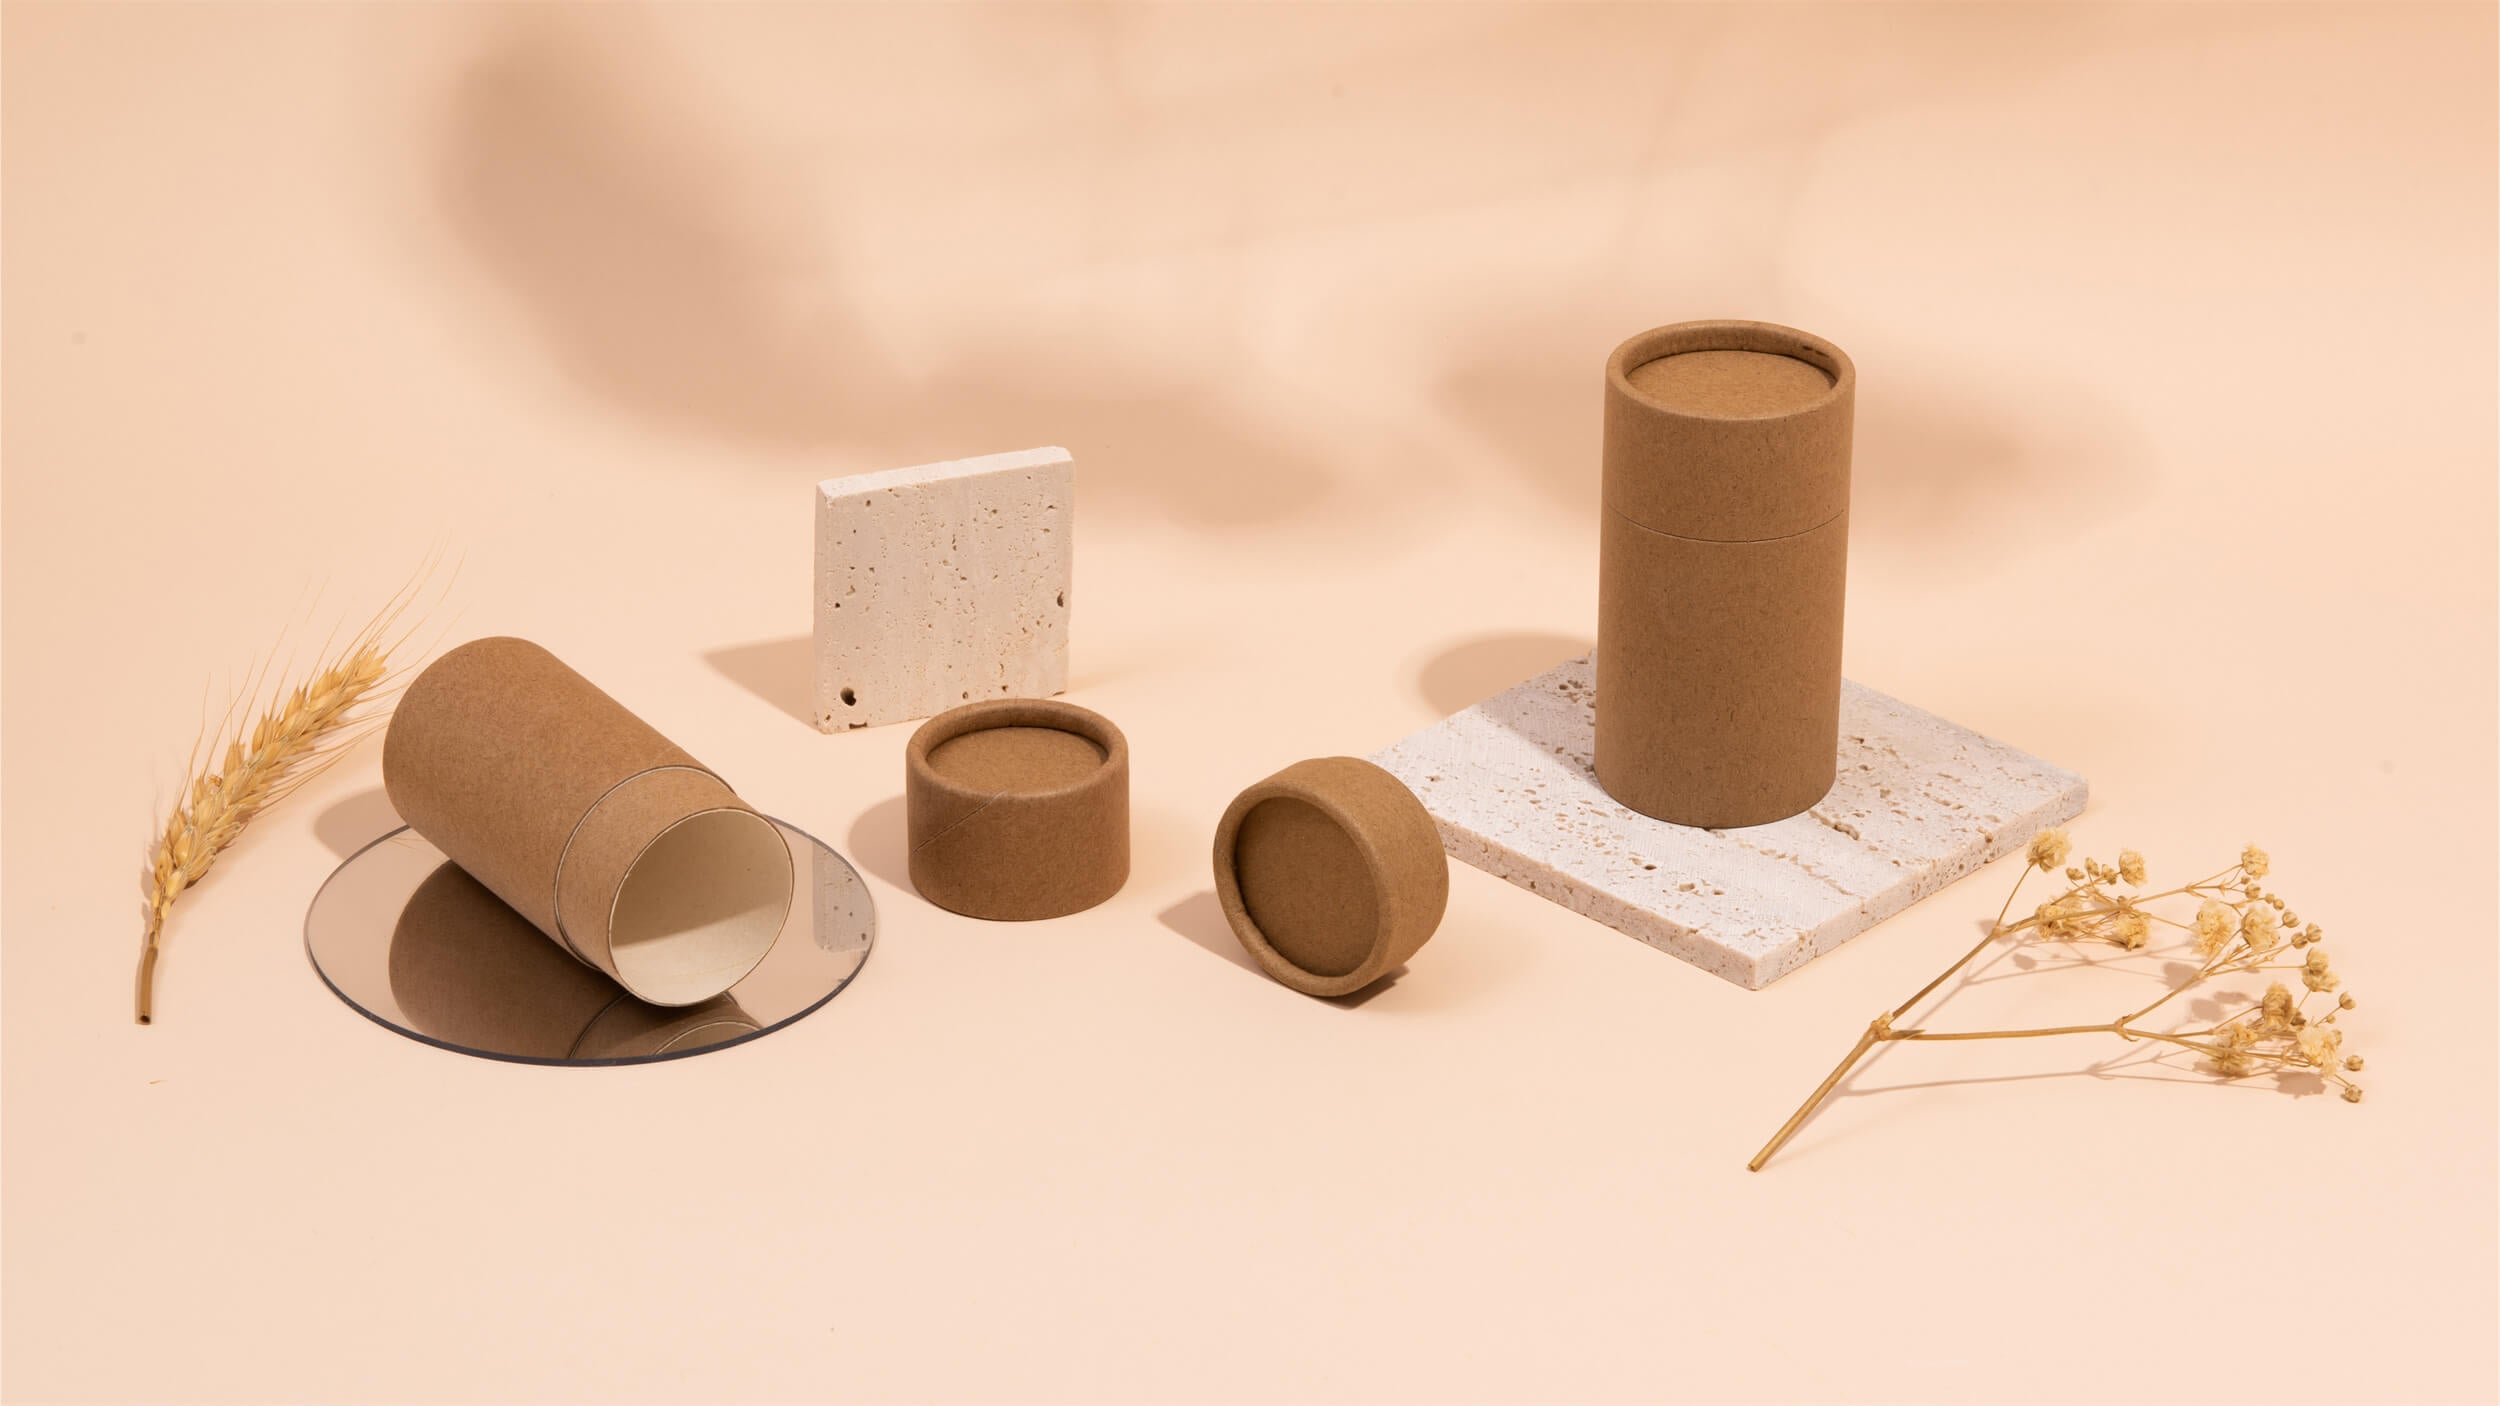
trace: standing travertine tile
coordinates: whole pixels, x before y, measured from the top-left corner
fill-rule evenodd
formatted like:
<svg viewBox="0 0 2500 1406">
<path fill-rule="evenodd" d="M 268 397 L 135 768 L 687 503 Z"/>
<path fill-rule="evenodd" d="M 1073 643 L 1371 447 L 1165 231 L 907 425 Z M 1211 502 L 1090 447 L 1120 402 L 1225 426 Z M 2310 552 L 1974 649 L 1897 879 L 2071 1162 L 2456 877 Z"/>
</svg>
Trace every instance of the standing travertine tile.
<svg viewBox="0 0 2500 1406">
<path fill-rule="evenodd" d="M 1783 821 L 1741 828 L 1697 829 L 1651 818 L 1614 801 L 1594 775 L 1594 666 L 1585 656 L 1458 713 L 1372 756 L 1422 798 L 1452 856 L 1742 986 L 1760 988 L 2082 811 L 2088 793 L 2082 777 L 1853 682 L 1843 684 L 1835 782 L 1817 805 Z"/>
<path fill-rule="evenodd" d="M 815 713 L 818 729 L 831 732 L 928 717 L 975 698 L 1049 696 L 1066 690 L 1071 577 L 1074 467 L 1066 449 L 1047 447 L 827 480 L 817 486 L 815 630 Z"/>
</svg>

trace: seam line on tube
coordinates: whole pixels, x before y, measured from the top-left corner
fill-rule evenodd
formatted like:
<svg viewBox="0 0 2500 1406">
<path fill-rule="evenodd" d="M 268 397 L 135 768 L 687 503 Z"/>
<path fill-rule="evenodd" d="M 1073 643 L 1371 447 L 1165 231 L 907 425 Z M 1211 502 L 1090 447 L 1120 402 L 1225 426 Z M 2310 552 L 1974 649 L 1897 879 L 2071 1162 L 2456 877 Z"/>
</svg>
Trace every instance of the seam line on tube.
<svg viewBox="0 0 2500 1406">
<path fill-rule="evenodd" d="M 717 774 L 700 765 L 664 764 L 646 768 L 621 779 L 602 792 L 579 816 L 558 856 L 554 874 L 551 908 L 556 924 L 558 938 L 577 961 L 596 970 L 601 970 L 582 953 L 569 934 L 562 909 L 561 896 L 562 875 L 572 847 L 581 829 L 604 802 L 618 790 L 643 777 L 664 771 L 690 771 L 720 779 Z"/>
<path fill-rule="evenodd" d="M 1003 789 L 994 793 L 975 808 L 910 849 L 909 853 L 915 855 L 929 847 L 993 807 L 1007 792 Z"/>
<path fill-rule="evenodd" d="M 1795 532 L 1760 538 L 1730 539 L 1699 537 L 1669 532 L 1649 526 L 1605 504 L 1604 508 L 1607 513 L 1640 530 L 1657 536 L 1698 543 L 1720 545 L 1744 545 L 1782 542 L 1819 531 L 1846 516 L 1849 510 L 1845 507 L 1827 519 Z"/>
</svg>

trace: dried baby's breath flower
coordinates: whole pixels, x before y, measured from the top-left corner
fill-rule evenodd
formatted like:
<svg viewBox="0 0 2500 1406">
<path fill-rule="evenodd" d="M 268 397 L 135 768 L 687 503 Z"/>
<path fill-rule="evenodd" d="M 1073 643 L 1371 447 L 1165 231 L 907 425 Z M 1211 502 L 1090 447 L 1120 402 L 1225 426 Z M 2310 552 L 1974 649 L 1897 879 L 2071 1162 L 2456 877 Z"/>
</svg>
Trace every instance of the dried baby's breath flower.
<svg viewBox="0 0 2500 1406">
<path fill-rule="evenodd" d="M 2300 1030 L 2294 1040 L 2295 1048 L 2301 1057 L 2320 1069 L 2334 1069 L 2339 1061 L 2339 1049 L 2343 1037 L 2341 1031 L 2331 1024 L 2313 1023 Z"/>
<path fill-rule="evenodd" d="M 2279 923 L 2272 910 L 2264 907 L 2254 907 L 2243 917 L 2242 934 L 2252 954 L 2262 956 L 2275 948 L 2279 941 Z"/>
<path fill-rule="evenodd" d="M 2151 922 L 2148 916 L 2132 909 L 2122 909 L 2110 919 L 2109 928 L 2112 939 L 2128 951 L 2140 950 L 2148 943 L 2151 933 Z"/>
<path fill-rule="evenodd" d="M 2195 913 L 2193 928 L 2197 949 L 2209 958 L 2219 954 L 2238 934 L 2241 919 L 2236 910 L 2219 901 L 2207 899 Z"/>
<path fill-rule="evenodd" d="M 2063 865 L 2071 847 L 2068 837 L 2062 829 L 2050 828 L 2037 833 L 2027 847 L 2027 858 L 2031 866 L 2046 871 L 2054 871 Z"/>
<path fill-rule="evenodd" d="M 2259 1033 L 2245 1024 L 2234 1023 L 2218 1028 L 2214 1033 L 2214 1048 L 2209 1055 L 2217 1069 L 2228 1077 L 2241 1077 L 2253 1072 L 2254 1066 L 2248 1054 L 2260 1041 Z"/>
<path fill-rule="evenodd" d="M 1748 1165 L 1757 1171 L 1791 1138 L 1856 1064 L 1879 1044 L 1901 1041 L 1957 1041 L 2099 1035 L 2201 1058 L 2225 1078 L 2313 1068 L 2349 1102 L 2361 1102 L 2361 1090 L 2345 1076 L 2364 1067 L 2360 1056 L 2343 1054 L 2344 1033 L 2335 1018 L 2356 1004 L 2347 992 L 2313 1015 L 2306 1007 L 2341 984 L 2318 944 L 2325 932 L 2318 924 L 2300 924 L 2285 899 L 2255 882 L 2271 868 L 2266 852 L 2250 844 L 2235 865 L 2203 880 L 2154 893 L 2113 893 L 2108 884 L 2144 885 L 2147 865 L 2137 852 L 2123 849 L 2115 866 L 2086 857 L 2066 873 L 2070 887 L 2038 904 L 2028 918 L 2009 921 L 2017 897 L 2033 872 L 2059 874 L 2071 849 L 2062 829 L 2037 834 L 2025 850 L 2026 864 L 1988 936 L 1910 998 L 1871 1022 L 1854 1048 Z M 2204 961 L 2186 968 L 2172 962 L 2162 995 L 2114 1020 L 2007 1030 L 1935 1031 L 1903 1023 L 1911 1011 L 1996 943 L 2010 939 L 2030 945 L 2107 942 L 2131 953 L 2150 949 L 2157 923 L 2180 929 Z M 2254 1002 L 2234 982 L 2254 971 L 2286 971 L 2286 964 L 2265 960 L 2286 943 L 2308 950 L 2299 966 L 2301 990 L 2276 980 Z M 2164 1026 L 2148 1017 L 2201 987 L 2205 1002 L 2221 1006 L 2205 1023 Z M 2195 903 L 2187 922 L 2171 915 Z"/>
<path fill-rule="evenodd" d="M 2035 921 L 2044 934 L 2062 938 L 2073 936 L 2078 929 L 2076 921 L 2085 905 L 2071 894 L 2042 905 L 2035 911 Z"/>
<path fill-rule="evenodd" d="M 2327 955 L 2322 948 L 2313 947 L 2308 952 L 2303 971 L 2303 983 L 2311 992 L 2324 992 L 2334 990 L 2340 983 L 2339 978 L 2330 970 Z"/>
</svg>

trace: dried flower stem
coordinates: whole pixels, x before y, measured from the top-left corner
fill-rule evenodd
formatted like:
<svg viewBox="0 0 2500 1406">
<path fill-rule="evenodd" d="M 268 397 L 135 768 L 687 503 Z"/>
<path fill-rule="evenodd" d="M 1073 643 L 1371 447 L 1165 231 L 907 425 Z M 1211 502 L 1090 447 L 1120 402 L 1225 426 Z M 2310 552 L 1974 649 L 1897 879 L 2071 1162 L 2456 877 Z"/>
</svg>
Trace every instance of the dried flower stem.
<svg viewBox="0 0 2500 1406">
<path fill-rule="evenodd" d="M 272 696 L 248 727 L 233 719 L 259 688 L 250 681 L 214 728 L 204 730 L 185 769 L 192 777 L 151 848 L 143 874 L 144 927 L 136 990 L 136 1021 L 152 1024 L 154 979 L 168 914 L 179 898 L 201 880 L 252 819 L 322 772 L 361 736 L 399 681 L 388 660 L 407 637 L 391 633 L 414 598 L 422 573 L 301 684 Z M 199 768 L 203 751 L 213 760 Z"/>
<path fill-rule="evenodd" d="M 2030 917 L 2008 923 L 2014 899 L 2033 870 L 2052 871 L 2065 863 L 2069 845 L 2062 831 L 2048 830 L 2032 840 L 2023 870 L 1985 938 L 1901 1004 L 1870 1022 L 1856 1044 L 1747 1165 L 1759 1171 L 1876 1045 L 1897 1041 L 1965 1041 L 2099 1035 L 2171 1045 L 2205 1056 L 2225 1077 L 2238 1077 L 2261 1067 L 2316 1070 L 2355 1103 L 2362 1092 L 2343 1073 L 2362 1066 L 2358 1057 L 2343 1057 L 2337 1014 L 2355 1003 L 2345 994 L 2315 1018 L 2307 1010 L 2309 1000 L 2340 985 L 2316 944 L 2325 934 L 2315 923 L 2293 932 L 2295 919 L 2280 897 L 2257 886 L 2271 866 L 2265 852 L 2251 845 L 2238 864 L 2194 883 L 2151 894 L 2117 891 L 2142 885 L 2143 861 L 2129 850 L 2113 865 L 2086 858 L 2064 872 L 2074 886 Z M 2191 934 L 2204 960 L 2185 978 L 2144 1007 L 2104 1023 L 2006 1030 L 1938 1031 L 1893 1025 L 1994 943 L 2029 932 L 2036 940 L 2109 943 L 2129 952 L 2142 948 L 2156 922 Z M 2266 971 L 2298 971 L 2307 991 L 2297 999 L 2279 982 L 2238 1014 L 2205 1029 L 2160 1031 L 2136 1022 L 2208 979 Z M 2201 899 L 2194 923 L 2184 923 L 2147 911 L 2148 904 L 2179 898 Z M 2285 947 L 2310 949 L 2304 962 L 2269 962 L 2264 959 Z"/>
</svg>

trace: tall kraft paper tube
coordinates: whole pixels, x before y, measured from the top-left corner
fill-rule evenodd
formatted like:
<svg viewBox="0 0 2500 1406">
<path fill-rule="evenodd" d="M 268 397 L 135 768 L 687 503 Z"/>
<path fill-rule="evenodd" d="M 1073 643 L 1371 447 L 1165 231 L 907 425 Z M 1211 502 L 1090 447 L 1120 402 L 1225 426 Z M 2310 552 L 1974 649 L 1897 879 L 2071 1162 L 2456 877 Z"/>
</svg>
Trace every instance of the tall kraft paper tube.
<svg viewBox="0 0 2500 1406">
<path fill-rule="evenodd" d="M 1822 799 L 1836 778 L 1854 379 L 1850 359 L 1831 343 L 1792 328 L 1743 320 L 1678 323 L 1639 334 L 1619 346 L 1607 361 L 1594 768 L 1601 785 L 1624 806 L 1671 823 L 1714 828 L 1760 825 L 1798 814 Z"/>
<path fill-rule="evenodd" d="M 780 930 L 794 897 L 793 862 L 778 828 L 739 799 L 725 782 L 547 651 L 524 640 L 499 637 L 472 641 L 448 652 L 421 672 L 395 708 L 383 748 L 384 787 L 399 816 L 473 877 L 570 954 L 655 1006 L 691 1006 L 724 992 L 761 962 Z"/>
</svg>

